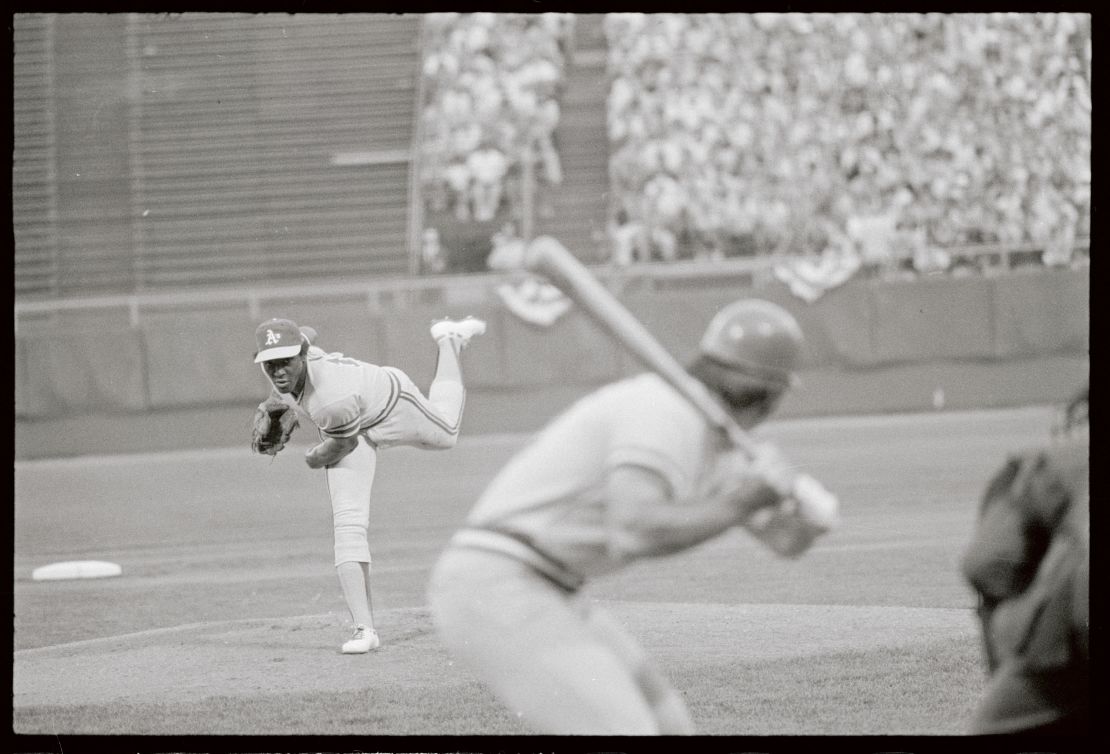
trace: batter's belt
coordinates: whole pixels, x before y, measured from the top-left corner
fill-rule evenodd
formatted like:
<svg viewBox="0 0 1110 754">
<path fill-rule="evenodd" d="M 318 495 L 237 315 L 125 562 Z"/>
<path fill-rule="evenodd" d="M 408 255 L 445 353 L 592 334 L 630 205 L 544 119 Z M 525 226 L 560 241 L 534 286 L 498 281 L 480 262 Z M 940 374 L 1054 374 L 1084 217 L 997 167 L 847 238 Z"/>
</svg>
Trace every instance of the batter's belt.
<svg viewBox="0 0 1110 754">
<path fill-rule="evenodd" d="M 459 529 L 451 538 L 449 546 L 493 552 L 513 559 L 526 565 L 564 591 L 574 593 L 584 584 L 585 578 L 557 559 L 540 550 L 527 535 L 506 530 L 474 527 Z"/>
</svg>

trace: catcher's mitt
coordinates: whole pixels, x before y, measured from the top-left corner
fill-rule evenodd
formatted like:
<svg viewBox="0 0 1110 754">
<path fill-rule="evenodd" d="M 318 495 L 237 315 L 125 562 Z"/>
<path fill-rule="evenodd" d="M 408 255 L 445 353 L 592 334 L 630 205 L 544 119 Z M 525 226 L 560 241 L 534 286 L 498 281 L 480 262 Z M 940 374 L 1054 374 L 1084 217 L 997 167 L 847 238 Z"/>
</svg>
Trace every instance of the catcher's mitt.
<svg viewBox="0 0 1110 754">
<path fill-rule="evenodd" d="M 285 403 L 271 398 L 259 405 L 254 414 L 252 432 L 251 447 L 254 452 L 274 456 L 284 448 L 298 422 L 295 411 Z"/>
</svg>

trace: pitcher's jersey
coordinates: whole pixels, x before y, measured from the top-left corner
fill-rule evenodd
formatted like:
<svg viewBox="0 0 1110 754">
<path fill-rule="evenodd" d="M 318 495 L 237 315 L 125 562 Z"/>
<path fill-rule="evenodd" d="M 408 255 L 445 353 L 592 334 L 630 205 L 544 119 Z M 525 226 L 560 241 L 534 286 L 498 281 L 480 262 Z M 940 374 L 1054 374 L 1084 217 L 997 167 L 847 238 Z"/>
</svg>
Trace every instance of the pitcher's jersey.
<svg viewBox="0 0 1110 754">
<path fill-rule="evenodd" d="M 526 536 L 540 550 L 587 578 L 613 571 L 625 564 L 613 560 L 609 553 L 604 488 L 608 472 L 620 465 L 640 466 L 655 472 L 669 485 L 672 502 L 689 499 L 715 455 L 715 440 L 704 419 L 675 391 L 655 374 L 648 373 L 610 384 L 579 400 L 551 423 L 508 463 L 483 493 L 468 517 L 467 526 L 505 530 Z"/>
<path fill-rule="evenodd" d="M 280 399 L 302 410 L 325 436 L 340 438 L 354 436 L 382 421 L 396 404 L 401 392 L 399 379 L 391 368 L 370 364 L 336 352 L 328 353 L 313 345 L 308 352 L 306 360 L 308 374 L 303 393 L 298 401 L 288 394 L 281 395 Z"/>
</svg>

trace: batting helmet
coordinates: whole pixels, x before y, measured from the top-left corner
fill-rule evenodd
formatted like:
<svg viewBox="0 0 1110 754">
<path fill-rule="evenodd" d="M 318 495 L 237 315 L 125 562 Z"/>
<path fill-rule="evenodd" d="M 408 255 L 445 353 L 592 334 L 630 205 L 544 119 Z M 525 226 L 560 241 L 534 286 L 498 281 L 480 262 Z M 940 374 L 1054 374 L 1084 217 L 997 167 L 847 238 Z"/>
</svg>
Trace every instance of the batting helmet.
<svg viewBox="0 0 1110 754">
<path fill-rule="evenodd" d="M 794 372 L 800 356 L 803 337 L 800 327 L 792 315 L 783 308 L 764 300 L 748 299 L 734 302 L 721 309 L 710 322 L 700 342 L 700 354 L 717 365 L 727 368 L 747 383 L 773 390 L 782 390 L 794 384 Z"/>
</svg>

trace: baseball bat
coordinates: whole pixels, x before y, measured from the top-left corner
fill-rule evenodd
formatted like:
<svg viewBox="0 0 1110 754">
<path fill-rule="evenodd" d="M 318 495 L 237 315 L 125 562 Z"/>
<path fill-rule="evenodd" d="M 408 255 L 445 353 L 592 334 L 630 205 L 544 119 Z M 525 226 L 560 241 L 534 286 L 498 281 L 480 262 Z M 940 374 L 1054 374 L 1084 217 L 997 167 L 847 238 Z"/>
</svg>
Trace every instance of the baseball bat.
<svg viewBox="0 0 1110 754">
<path fill-rule="evenodd" d="M 715 430 L 723 434 L 729 443 L 752 460 L 756 454 L 756 445 L 745 430 L 741 427 L 701 382 L 688 373 L 675 358 L 613 294 L 598 281 L 588 269 L 557 240 L 549 236 L 540 236 L 533 240 L 526 249 L 524 263 L 528 271 L 545 277 L 571 299 L 599 326 L 639 360 L 645 367 L 659 375 L 696 409 Z M 831 527 L 837 506 L 836 499 L 813 478 L 803 474 L 796 478 L 793 494 L 796 500 Z"/>
<path fill-rule="evenodd" d="M 755 450 L 753 441 L 701 382 L 692 377 L 631 312 L 620 303 L 615 296 L 596 279 L 588 269 L 557 240 L 548 236 L 541 236 L 532 241 L 526 250 L 525 265 L 529 272 L 541 275 L 561 290 L 573 301 L 598 325 L 633 355 L 648 369 L 658 374 L 692 405 L 713 428 L 725 435 L 729 442 L 750 458 L 754 458 Z"/>
</svg>

